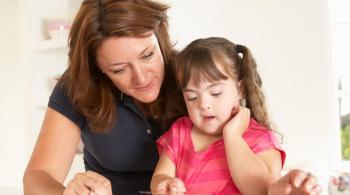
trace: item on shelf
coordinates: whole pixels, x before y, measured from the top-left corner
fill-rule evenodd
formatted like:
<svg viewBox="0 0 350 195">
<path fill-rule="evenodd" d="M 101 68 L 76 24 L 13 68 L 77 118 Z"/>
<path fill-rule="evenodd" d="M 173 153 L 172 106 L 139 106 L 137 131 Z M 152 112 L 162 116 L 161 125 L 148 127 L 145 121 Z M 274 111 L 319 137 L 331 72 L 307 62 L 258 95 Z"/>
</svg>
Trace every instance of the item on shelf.
<svg viewBox="0 0 350 195">
<path fill-rule="evenodd" d="M 329 185 L 329 191 L 330 195 L 349 195 L 350 193 L 350 173 L 344 172 L 340 173 L 339 173 L 336 175 L 331 177 Z"/>
<path fill-rule="evenodd" d="M 57 18 L 53 19 L 47 19 L 45 23 L 47 34 L 48 32 L 48 37 L 51 39 L 56 39 L 63 38 L 67 37 L 71 27 L 71 23 L 68 19 L 60 18 Z"/>
</svg>

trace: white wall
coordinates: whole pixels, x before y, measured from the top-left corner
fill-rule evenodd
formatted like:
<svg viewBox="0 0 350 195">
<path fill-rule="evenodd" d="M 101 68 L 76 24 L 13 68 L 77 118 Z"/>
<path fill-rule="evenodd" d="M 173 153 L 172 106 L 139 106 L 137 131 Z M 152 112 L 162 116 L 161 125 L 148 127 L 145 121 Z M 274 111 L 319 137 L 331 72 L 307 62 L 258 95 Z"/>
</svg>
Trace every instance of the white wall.
<svg viewBox="0 0 350 195">
<path fill-rule="evenodd" d="M 169 13 L 171 21 L 171 32 L 178 48 L 182 48 L 195 38 L 211 36 L 224 36 L 236 43 L 244 44 L 250 48 L 255 56 L 261 73 L 271 116 L 278 129 L 284 136 L 284 146 L 287 152 L 286 168 L 311 166 L 327 166 L 330 159 L 329 146 L 330 142 L 329 136 L 333 123 L 329 113 L 333 108 L 331 104 L 329 52 L 327 16 L 327 2 L 323 0 L 295 0 L 291 1 L 287 0 L 250 0 L 246 1 L 232 0 L 199 0 L 185 1 L 167 0 L 172 7 Z"/>
<path fill-rule="evenodd" d="M 22 71 L 20 59 L 20 41 L 19 12 L 18 1 L 12 0 L 2 0 L 0 3 L 0 22 L 1 26 L 0 37 L 0 89 L 1 93 L 0 98 L 0 130 L 1 134 L 0 139 L 0 153 L 1 157 L 0 164 L 0 186 L 20 186 L 22 182 L 22 177 L 24 169 L 25 163 L 24 114 L 24 108 L 23 101 L 24 95 L 22 91 L 23 89 Z"/>
</svg>

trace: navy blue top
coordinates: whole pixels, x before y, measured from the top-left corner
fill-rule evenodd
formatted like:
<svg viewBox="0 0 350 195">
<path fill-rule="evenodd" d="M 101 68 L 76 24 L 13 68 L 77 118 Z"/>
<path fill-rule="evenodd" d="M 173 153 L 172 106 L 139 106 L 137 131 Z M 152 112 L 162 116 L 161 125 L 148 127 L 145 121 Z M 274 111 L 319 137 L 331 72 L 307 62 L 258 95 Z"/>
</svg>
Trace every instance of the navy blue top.
<svg viewBox="0 0 350 195">
<path fill-rule="evenodd" d="M 84 117 L 76 111 L 74 107 L 69 100 L 62 86 L 56 85 L 48 104 L 49 107 L 64 115 L 78 126 L 81 130 L 81 136 L 84 147 L 84 157 L 85 169 L 97 172 L 101 174 L 110 180 L 112 185 L 113 194 L 126 195 L 139 194 L 138 191 L 149 190 L 150 181 L 158 159 L 159 158 L 155 142 L 161 131 L 159 123 L 151 119 L 146 119 L 133 102 L 132 98 L 125 95 L 116 99 L 117 117 L 116 124 L 106 133 L 95 133 L 91 131 Z"/>
</svg>

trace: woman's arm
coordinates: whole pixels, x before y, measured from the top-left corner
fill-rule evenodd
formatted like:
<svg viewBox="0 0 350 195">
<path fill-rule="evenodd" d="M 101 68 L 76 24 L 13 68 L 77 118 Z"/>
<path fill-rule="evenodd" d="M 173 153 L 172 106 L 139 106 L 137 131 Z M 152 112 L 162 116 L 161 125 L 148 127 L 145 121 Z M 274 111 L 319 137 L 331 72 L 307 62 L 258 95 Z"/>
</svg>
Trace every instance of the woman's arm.
<svg viewBox="0 0 350 195">
<path fill-rule="evenodd" d="M 156 167 L 156 168 L 151 181 L 151 191 L 156 193 L 159 192 L 175 191 L 178 192 L 186 192 L 185 187 L 183 183 L 180 179 L 176 178 L 176 169 L 175 165 L 171 159 L 169 158 L 165 152 L 164 151 L 161 155 Z"/>
<path fill-rule="evenodd" d="M 56 111 L 48 107 L 39 136 L 30 160 L 25 171 L 23 182 L 25 195 L 62 195 L 65 188 L 64 188 L 63 183 L 71 166 L 80 137 L 80 129 L 70 120 Z"/>
<path fill-rule="evenodd" d="M 89 171 L 82 173 L 77 173 L 74 177 L 68 184 L 66 189 L 63 184 L 71 165 L 80 139 L 80 131 L 79 127 L 67 118 L 51 108 L 48 108 L 39 137 L 24 175 L 23 181 L 24 185 L 24 195 L 79 195 L 83 194 L 106 195 L 111 195 L 112 193 L 111 184 L 109 180 L 97 173 Z"/>
<path fill-rule="evenodd" d="M 316 195 L 321 193 L 322 191 L 322 187 L 317 183 L 317 179 L 311 174 L 304 172 L 305 171 L 295 169 L 291 171 L 284 176 L 272 185 L 270 186 L 268 195 L 295 195 L 293 194 L 302 195 Z"/>
<path fill-rule="evenodd" d="M 255 155 L 241 135 L 247 129 L 250 119 L 250 111 L 246 108 L 240 108 L 234 116 L 226 125 L 223 132 L 223 136 L 229 169 L 232 177 L 237 187 L 238 187 L 242 194 L 247 194 L 251 195 L 256 194 L 267 194 L 269 186 L 279 179 L 282 166 L 280 153 L 276 150 L 272 149 L 261 152 L 259 154 Z"/>
</svg>

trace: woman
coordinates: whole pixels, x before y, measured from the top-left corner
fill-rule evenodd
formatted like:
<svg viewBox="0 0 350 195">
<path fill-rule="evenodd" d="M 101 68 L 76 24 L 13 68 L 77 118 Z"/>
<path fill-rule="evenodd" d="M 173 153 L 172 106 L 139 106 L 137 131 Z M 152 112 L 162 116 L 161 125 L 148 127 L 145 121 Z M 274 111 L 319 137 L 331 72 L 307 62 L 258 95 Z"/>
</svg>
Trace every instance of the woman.
<svg viewBox="0 0 350 195">
<path fill-rule="evenodd" d="M 49 100 L 49 105 L 38 140 L 24 176 L 24 192 L 29 195 L 52 194 L 96 194 L 100 195 L 111 194 L 138 194 L 139 191 L 148 190 L 151 177 L 158 158 L 156 149 L 155 140 L 178 117 L 185 114 L 185 107 L 179 92 L 176 87 L 171 68 L 171 62 L 175 52 L 169 40 L 166 11 L 168 7 L 160 3 L 147 0 L 85 0 L 82 5 L 73 23 L 69 39 L 69 66 L 55 88 Z M 84 161 L 87 172 L 76 174 L 73 180 L 69 182 L 66 188 L 63 184 L 72 162 L 80 137 L 84 144 Z M 271 187 L 271 194 L 287 194 L 286 190 L 290 189 L 300 191 L 306 187 L 305 183 L 300 187 L 291 185 L 295 180 L 293 174 L 289 174 Z M 314 187 L 316 184 L 312 177 L 296 170 L 297 176 L 302 174 L 302 179 Z"/>
</svg>

